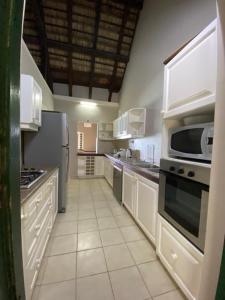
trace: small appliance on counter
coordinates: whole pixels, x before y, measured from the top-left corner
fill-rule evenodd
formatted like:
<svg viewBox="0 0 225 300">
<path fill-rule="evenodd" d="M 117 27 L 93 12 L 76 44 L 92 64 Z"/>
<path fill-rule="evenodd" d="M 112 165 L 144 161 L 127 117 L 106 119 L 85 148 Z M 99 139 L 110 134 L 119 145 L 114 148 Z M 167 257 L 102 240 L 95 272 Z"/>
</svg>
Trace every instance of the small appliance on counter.
<svg viewBox="0 0 225 300">
<path fill-rule="evenodd" d="M 21 171 L 20 181 L 20 185 L 21 189 L 27 189 L 31 187 L 43 177 L 46 173 L 46 171 L 44 170 L 32 168 L 28 169 L 29 168 L 23 168 Z"/>
<path fill-rule="evenodd" d="M 159 196 L 159 214 L 163 217 L 182 234 L 199 249 L 204 252 L 208 205 L 209 184 L 210 176 L 210 168 L 205 166 L 195 165 L 187 163 L 173 161 L 171 160 L 161 159 L 160 164 Z"/>
<path fill-rule="evenodd" d="M 206 161 L 210 162 L 212 157 L 213 136 L 214 130 L 214 123 L 203 123 L 201 124 L 193 125 L 176 128 L 169 130 L 169 156 L 174 157 L 196 160 Z"/>
<path fill-rule="evenodd" d="M 124 149 L 120 149 L 118 152 L 113 155 L 115 158 L 125 158 L 126 156 L 126 150 Z"/>
</svg>

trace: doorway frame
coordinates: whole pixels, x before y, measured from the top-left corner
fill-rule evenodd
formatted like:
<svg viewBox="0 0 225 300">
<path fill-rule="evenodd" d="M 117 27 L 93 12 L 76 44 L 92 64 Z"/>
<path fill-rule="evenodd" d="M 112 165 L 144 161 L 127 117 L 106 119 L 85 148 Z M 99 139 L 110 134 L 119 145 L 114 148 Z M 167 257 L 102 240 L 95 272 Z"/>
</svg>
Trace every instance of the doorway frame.
<svg viewBox="0 0 225 300">
<path fill-rule="evenodd" d="M 0 0 L 0 17 L 1 21 L 0 34 L 0 78 L 1 82 L 0 97 L 0 159 L 1 163 L 0 170 L 0 299 L 8 300 L 15 299 L 25 300 L 22 253 L 21 229 L 20 202 L 20 185 L 19 181 L 20 175 L 20 83 L 20 63 L 21 37 L 23 21 L 24 5 L 24 0 Z"/>
</svg>

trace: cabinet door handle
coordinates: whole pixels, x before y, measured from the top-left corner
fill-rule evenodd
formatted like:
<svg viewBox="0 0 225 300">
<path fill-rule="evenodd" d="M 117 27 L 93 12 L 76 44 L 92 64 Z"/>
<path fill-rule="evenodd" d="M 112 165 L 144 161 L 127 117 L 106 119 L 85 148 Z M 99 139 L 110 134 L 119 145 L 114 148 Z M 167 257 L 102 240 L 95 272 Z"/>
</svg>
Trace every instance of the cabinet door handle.
<svg viewBox="0 0 225 300">
<path fill-rule="evenodd" d="M 42 199 L 38 199 L 37 198 L 36 203 L 38 206 L 39 204 L 41 200 Z"/>
<path fill-rule="evenodd" d="M 41 225 L 39 224 L 35 226 L 35 230 L 37 230 L 38 231 L 41 227 Z"/>
<path fill-rule="evenodd" d="M 36 259 L 36 268 L 39 269 L 40 267 L 41 261 L 40 257 L 39 259 Z"/>
<path fill-rule="evenodd" d="M 172 258 L 175 262 L 178 258 L 178 255 L 176 253 L 172 252 L 171 255 Z"/>
<path fill-rule="evenodd" d="M 26 214 L 21 214 L 21 220 L 22 220 L 26 219 L 28 215 Z"/>
</svg>

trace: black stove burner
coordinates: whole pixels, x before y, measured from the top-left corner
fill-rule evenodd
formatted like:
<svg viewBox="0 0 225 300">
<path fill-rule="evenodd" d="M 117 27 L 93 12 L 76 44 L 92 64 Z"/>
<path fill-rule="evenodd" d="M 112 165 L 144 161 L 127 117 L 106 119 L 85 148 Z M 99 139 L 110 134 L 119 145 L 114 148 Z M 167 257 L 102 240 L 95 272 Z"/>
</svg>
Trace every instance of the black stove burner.
<svg viewBox="0 0 225 300">
<path fill-rule="evenodd" d="M 41 170 L 37 170 L 33 168 L 29 169 L 28 168 L 24 168 L 21 172 L 20 183 L 21 188 L 29 188 L 43 176 L 46 172 L 47 171 Z"/>
</svg>

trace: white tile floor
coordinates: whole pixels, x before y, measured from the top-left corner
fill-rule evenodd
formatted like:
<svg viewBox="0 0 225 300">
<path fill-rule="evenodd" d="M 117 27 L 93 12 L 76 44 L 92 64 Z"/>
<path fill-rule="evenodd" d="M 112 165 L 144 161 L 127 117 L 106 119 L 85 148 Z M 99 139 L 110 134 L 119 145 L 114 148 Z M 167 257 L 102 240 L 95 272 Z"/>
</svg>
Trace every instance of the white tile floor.
<svg viewBox="0 0 225 300">
<path fill-rule="evenodd" d="M 180 300 L 184 298 L 157 258 L 154 249 L 124 208 L 120 206 L 114 197 L 111 189 L 104 179 L 71 180 L 68 186 L 67 213 L 58 215 L 53 230 L 46 252 L 34 292 L 32 300 L 151 300 Z"/>
</svg>

